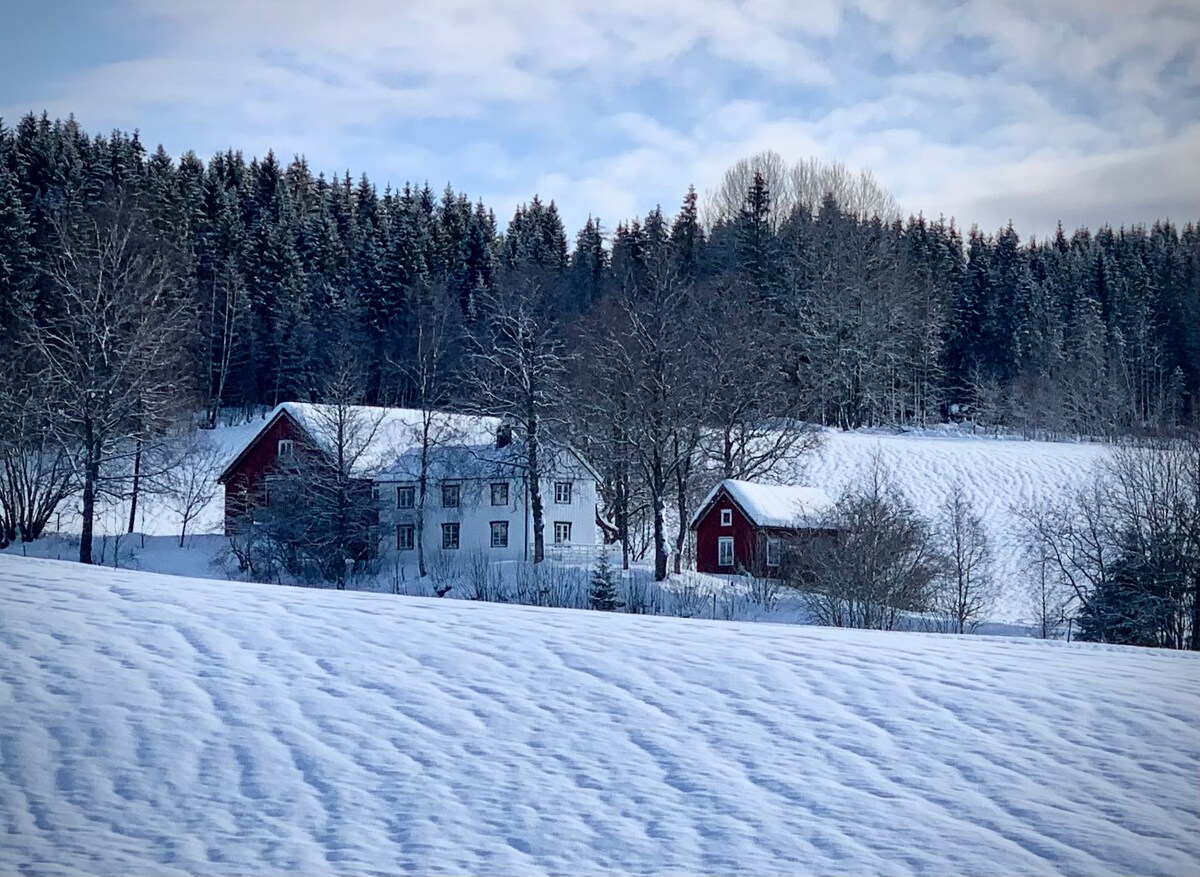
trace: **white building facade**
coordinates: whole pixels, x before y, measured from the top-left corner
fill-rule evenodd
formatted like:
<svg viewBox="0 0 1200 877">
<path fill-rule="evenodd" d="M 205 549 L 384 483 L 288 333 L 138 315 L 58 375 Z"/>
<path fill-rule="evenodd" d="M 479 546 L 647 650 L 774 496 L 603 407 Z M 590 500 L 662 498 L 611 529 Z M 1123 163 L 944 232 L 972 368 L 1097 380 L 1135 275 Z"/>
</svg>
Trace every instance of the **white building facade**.
<svg viewBox="0 0 1200 877">
<path fill-rule="evenodd" d="M 493 445 L 460 445 L 430 449 L 426 466 L 424 503 L 422 507 L 419 448 L 405 453 L 397 463 L 375 477 L 375 488 L 380 507 L 380 559 L 386 564 L 417 565 L 417 540 L 423 541 L 426 564 L 430 569 L 483 559 L 494 561 L 533 560 L 534 535 L 529 482 L 520 450 L 512 444 L 499 449 Z M 546 557 L 566 559 L 591 557 L 598 547 L 596 472 L 570 448 L 545 452 L 545 476 L 540 480 Z"/>
</svg>

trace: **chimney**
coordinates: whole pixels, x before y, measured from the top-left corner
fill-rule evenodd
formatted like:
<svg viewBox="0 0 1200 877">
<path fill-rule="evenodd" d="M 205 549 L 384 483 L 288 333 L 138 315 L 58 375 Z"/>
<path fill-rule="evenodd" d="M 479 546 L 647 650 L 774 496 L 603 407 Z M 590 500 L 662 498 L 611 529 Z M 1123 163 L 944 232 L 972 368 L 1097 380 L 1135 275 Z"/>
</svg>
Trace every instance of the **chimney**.
<svg viewBox="0 0 1200 877">
<path fill-rule="evenodd" d="M 496 435 L 496 449 L 504 448 L 511 444 L 512 440 L 512 428 L 510 424 L 503 423 L 497 428 Z"/>
</svg>

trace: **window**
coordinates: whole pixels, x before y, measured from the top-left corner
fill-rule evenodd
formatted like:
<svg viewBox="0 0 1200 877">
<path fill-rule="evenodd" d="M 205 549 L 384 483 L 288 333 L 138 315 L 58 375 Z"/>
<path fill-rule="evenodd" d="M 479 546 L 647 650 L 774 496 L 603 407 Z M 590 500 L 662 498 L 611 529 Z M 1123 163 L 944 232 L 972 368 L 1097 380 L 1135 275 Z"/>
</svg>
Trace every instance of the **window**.
<svg viewBox="0 0 1200 877">
<path fill-rule="evenodd" d="M 278 476 L 267 476 L 264 481 L 263 498 L 263 504 L 268 507 L 272 505 L 273 497 L 278 500 L 283 486 L 283 479 Z"/>
<path fill-rule="evenodd" d="M 415 507 L 415 487 L 412 485 L 399 485 L 397 488 L 397 509 L 411 509 Z"/>
<path fill-rule="evenodd" d="M 294 441 L 290 439 L 280 439 L 277 445 L 277 457 L 289 459 L 294 457 Z"/>
<path fill-rule="evenodd" d="M 491 531 L 491 548 L 508 548 L 508 531 L 509 523 L 506 521 L 494 521 L 490 523 Z"/>
<path fill-rule="evenodd" d="M 445 508 L 456 508 L 460 507 L 460 485 L 457 483 L 442 483 L 442 506 Z"/>
<path fill-rule="evenodd" d="M 718 538 L 718 566 L 725 567 L 732 567 L 734 564 L 734 541 L 732 536 L 722 536 Z"/>
<path fill-rule="evenodd" d="M 556 521 L 554 524 L 554 544 L 569 544 L 571 541 L 571 532 L 572 526 L 571 522 Z"/>
<path fill-rule="evenodd" d="M 455 550 L 459 548 L 460 540 L 460 525 L 457 523 L 442 523 L 442 548 L 448 550 Z"/>
<path fill-rule="evenodd" d="M 766 543 L 766 566 L 776 568 L 781 565 L 781 540 L 777 537 L 772 537 L 768 536 Z"/>
<path fill-rule="evenodd" d="M 401 524 L 397 526 L 397 541 L 396 546 L 398 551 L 406 551 L 413 550 L 415 546 L 415 529 L 413 525 L 405 524 Z"/>
<path fill-rule="evenodd" d="M 732 526 L 732 509 L 722 509 L 720 512 L 720 526 L 724 527 L 728 527 Z"/>
<path fill-rule="evenodd" d="M 572 482 L 555 482 L 554 489 L 554 500 L 556 504 L 570 504 L 572 500 Z"/>
<path fill-rule="evenodd" d="M 509 486 L 508 482 L 491 483 L 491 505 L 496 506 L 504 506 L 508 504 L 509 500 Z"/>
</svg>

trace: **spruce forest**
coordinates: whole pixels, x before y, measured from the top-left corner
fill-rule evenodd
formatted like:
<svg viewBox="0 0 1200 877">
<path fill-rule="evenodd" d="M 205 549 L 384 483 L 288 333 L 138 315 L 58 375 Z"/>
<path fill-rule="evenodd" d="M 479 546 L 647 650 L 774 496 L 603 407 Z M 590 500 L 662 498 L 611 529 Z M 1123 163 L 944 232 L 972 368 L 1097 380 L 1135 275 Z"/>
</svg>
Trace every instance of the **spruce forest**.
<svg viewBox="0 0 1200 877">
<path fill-rule="evenodd" d="M 1195 223 L 1068 230 L 1034 241 L 1013 228 L 961 231 L 952 220 L 902 215 L 885 196 L 883 213 L 864 210 L 834 191 L 783 198 L 772 175 L 746 163 L 736 201 L 682 193 L 679 207 L 606 226 L 594 217 L 572 234 L 552 203 L 534 197 L 508 218 L 448 186 L 439 192 L 427 184 L 378 189 L 368 178 L 315 174 L 300 156 L 285 164 L 272 154 L 248 161 L 234 150 L 203 159 L 146 150 L 136 134 L 88 135 L 78 123 L 28 115 L 11 128 L 0 124 L 0 354 L 5 364 L 0 400 L 13 407 L 45 393 L 45 375 L 27 367 L 37 326 L 52 326 L 69 308 L 58 281 L 95 216 L 120 214 L 165 282 L 155 305 L 169 340 L 169 394 L 215 422 L 220 410 L 251 410 L 286 400 L 322 400 L 352 363 L 361 402 L 404 405 L 428 399 L 426 325 L 442 326 L 436 401 L 447 408 L 484 406 L 479 353 L 491 347 L 498 309 L 518 309 L 534 325 L 527 340 L 557 354 L 544 373 L 549 418 L 577 432 L 620 423 L 618 392 L 639 372 L 657 375 L 651 394 L 666 417 L 712 423 L 733 417 L 788 418 L 841 427 L 928 424 L 962 416 L 986 427 L 1046 436 L 1106 436 L 1170 429 L 1195 417 L 1200 376 L 1200 241 Z"/>
</svg>

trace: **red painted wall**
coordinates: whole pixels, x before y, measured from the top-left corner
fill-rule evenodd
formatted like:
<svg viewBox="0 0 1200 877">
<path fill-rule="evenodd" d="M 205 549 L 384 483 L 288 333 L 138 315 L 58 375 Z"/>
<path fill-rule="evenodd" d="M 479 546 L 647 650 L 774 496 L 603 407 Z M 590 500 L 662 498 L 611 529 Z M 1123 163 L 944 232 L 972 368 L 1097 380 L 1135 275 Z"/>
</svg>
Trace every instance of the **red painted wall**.
<svg viewBox="0 0 1200 877">
<path fill-rule="evenodd" d="M 700 572 L 719 574 L 733 574 L 743 568 L 750 571 L 755 575 L 761 575 L 766 566 L 763 551 L 765 544 L 762 535 L 745 516 L 723 488 L 696 525 L 696 569 Z M 734 539 L 734 555 L 735 565 L 731 567 L 718 567 L 718 537 L 732 535 Z M 732 527 L 720 526 L 721 509 L 732 509 Z"/>
<path fill-rule="evenodd" d="M 277 456 L 278 441 L 291 438 L 296 444 L 296 453 L 302 453 L 305 449 L 315 450 L 306 434 L 286 412 L 270 426 L 265 433 L 260 434 L 225 481 L 225 528 L 227 536 L 236 528 L 236 520 L 254 508 L 264 506 L 266 497 L 265 486 L 267 477 L 275 468 Z"/>
</svg>

